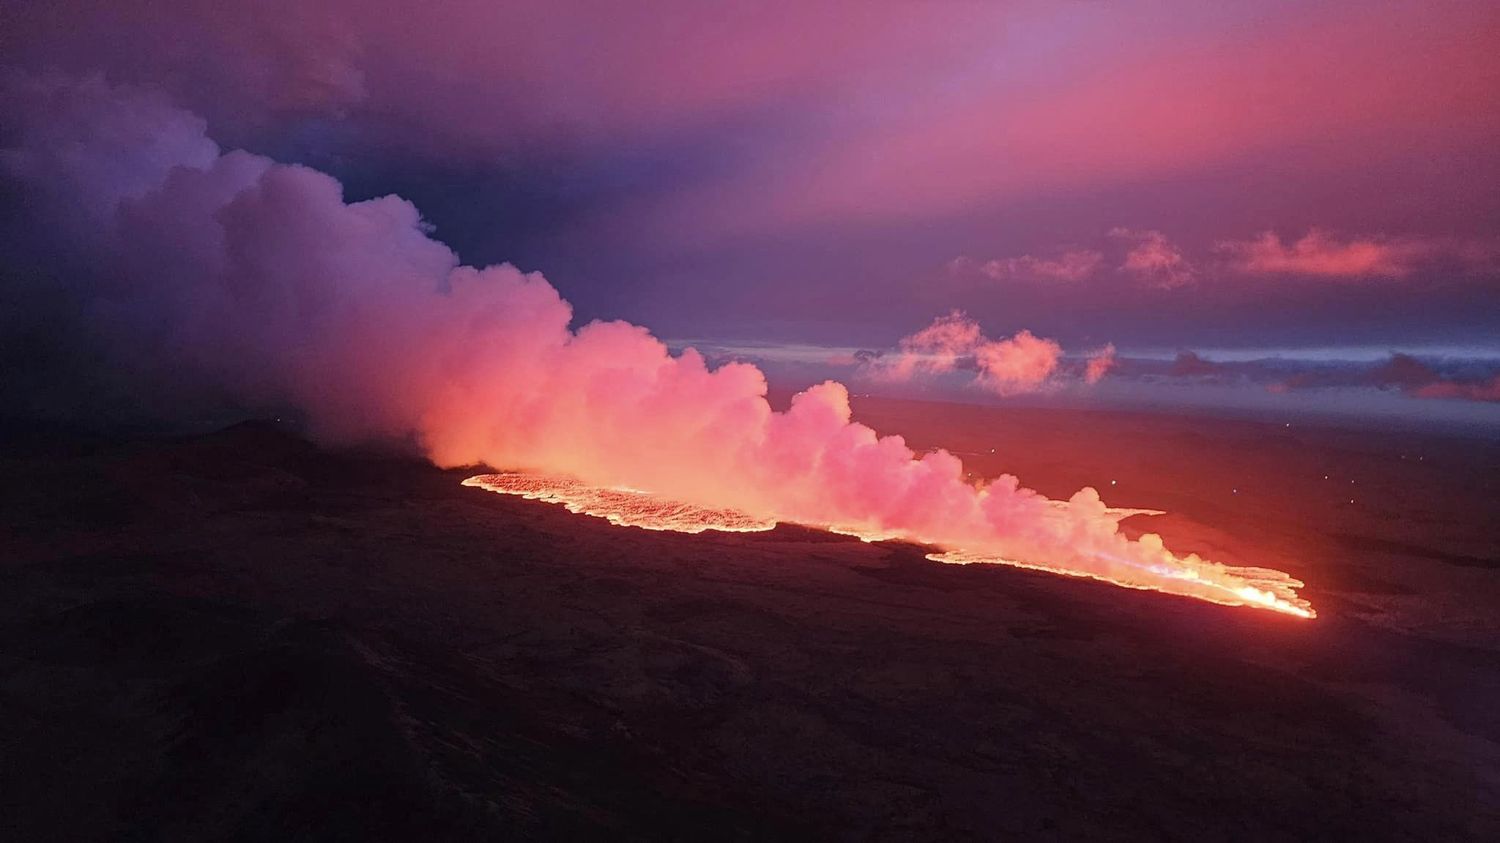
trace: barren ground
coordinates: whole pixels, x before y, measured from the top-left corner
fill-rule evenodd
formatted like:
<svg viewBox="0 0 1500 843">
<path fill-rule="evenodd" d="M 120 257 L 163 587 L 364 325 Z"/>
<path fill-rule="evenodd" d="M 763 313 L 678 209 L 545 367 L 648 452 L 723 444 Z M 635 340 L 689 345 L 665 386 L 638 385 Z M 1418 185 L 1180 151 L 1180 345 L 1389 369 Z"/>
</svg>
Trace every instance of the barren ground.
<svg viewBox="0 0 1500 843">
<path fill-rule="evenodd" d="M 619 528 L 554 507 L 459 486 L 464 475 L 385 455 L 322 451 L 271 425 L 245 425 L 201 438 L 131 439 L 7 431 L 0 447 L 0 834 L 5 839 L 424 839 L 534 837 L 830 838 L 1500 839 L 1500 450 L 1494 443 L 1140 415 L 994 410 L 863 400 L 856 415 L 921 447 L 948 445 L 984 476 L 1008 470 L 1050 495 L 1096 484 L 1110 504 L 1168 509 L 1172 515 L 1130 523 L 1221 561 L 1281 568 L 1302 577 L 1321 616 L 1313 622 L 1005 568 L 941 566 L 907 545 L 869 545 L 792 526 L 761 534 L 672 535 Z"/>
</svg>

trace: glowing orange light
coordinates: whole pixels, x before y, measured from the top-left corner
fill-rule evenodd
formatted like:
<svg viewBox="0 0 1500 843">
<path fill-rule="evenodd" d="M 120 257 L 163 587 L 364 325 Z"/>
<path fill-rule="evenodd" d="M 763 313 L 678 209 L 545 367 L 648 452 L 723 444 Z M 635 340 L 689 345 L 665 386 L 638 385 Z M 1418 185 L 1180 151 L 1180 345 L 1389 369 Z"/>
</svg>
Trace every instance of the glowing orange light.
<svg viewBox="0 0 1500 843">
<path fill-rule="evenodd" d="M 1000 564 L 1027 569 L 1096 580 L 1127 588 L 1156 591 L 1190 597 L 1227 606 L 1243 606 L 1268 609 L 1308 619 L 1316 617 L 1316 613 L 1307 601 L 1295 596 L 1294 590 L 1303 586 L 1303 582 L 1278 571 L 1256 568 L 1227 568 L 1221 577 L 1207 578 L 1190 566 L 1178 572 L 1156 572 L 1171 585 L 1138 583 L 1052 565 L 1033 564 L 987 555 L 950 551 L 927 555 L 929 560 L 953 564 Z"/>
<path fill-rule="evenodd" d="M 473 476 L 463 481 L 463 485 L 562 505 L 571 512 L 603 518 L 618 526 L 633 526 L 645 529 L 695 534 L 710 530 L 730 532 L 755 532 L 772 530 L 777 524 L 775 520 L 761 519 L 733 510 L 704 507 L 663 499 L 639 490 L 590 486 L 572 479 L 513 472 Z"/>
<path fill-rule="evenodd" d="M 1119 575 L 1106 575 L 1062 564 L 1021 561 L 994 554 L 960 549 L 946 549 L 926 555 L 929 560 L 951 564 L 997 564 L 1100 581 L 1121 587 L 1179 595 L 1227 606 L 1242 606 L 1270 610 L 1302 618 L 1316 618 L 1312 605 L 1295 594 L 1304 583 L 1283 572 L 1269 569 L 1215 565 L 1192 555 L 1185 558 L 1171 557 L 1173 563 L 1133 570 L 1126 564 Z M 667 499 L 642 490 L 594 486 L 569 478 L 515 472 L 476 475 L 463 481 L 463 485 L 565 506 L 570 512 L 602 518 L 615 525 L 684 533 L 769 531 L 779 523 L 774 518 L 753 516 L 733 509 L 706 507 Z M 923 541 L 922 537 L 895 531 L 882 531 L 823 524 L 812 526 L 855 537 L 867 542 L 895 539 Z M 1114 509 L 1109 512 L 1118 517 L 1161 514 L 1154 510 Z"/>
</svg>

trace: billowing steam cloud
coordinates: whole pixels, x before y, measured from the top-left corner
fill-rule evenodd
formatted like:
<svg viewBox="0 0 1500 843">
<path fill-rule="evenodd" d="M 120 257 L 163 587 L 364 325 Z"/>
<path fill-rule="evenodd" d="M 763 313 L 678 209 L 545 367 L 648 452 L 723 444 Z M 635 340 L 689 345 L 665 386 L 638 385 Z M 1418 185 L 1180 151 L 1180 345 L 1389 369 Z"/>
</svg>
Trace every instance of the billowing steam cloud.
<svg viewBox="0 0 1500 843">
<path fill-rule="evenodd" d="M 152 96 L 91 81 L 30 79 L 10 85 L 4 102 L 18 133 L 0 163 L 38 217 L 36 259 L 73 284 L 53 291 L 69 316 L 39 333 L 87 335 L 140 392 L 168 381 L 179 394 L 302 408 L 315 435 L 338 441 L 413 435 L 438 465 L 486 464 L 569 474 L 591 483 L 627 485 L 695 503 L 932 542 L 943 547 L 1212 599 L 1307 611 L 1292 589 L 1301 584 L 1279 572 L 1233 568 L 1170 553 L 1152 534 L 1131 542 L 1092 488 L 1064 502 L 1048 500 L 1007 475 L 977 487 L 965 481 L 961 461 L 944 450 L 917 456 L 898 435 L 883 437 L 851 419 L 847 391 L 831 381 L 797 394 L 787 412 L 772 411 L 761 371 L 736 362 L 711 370 L 693 349 L 676 356 L 643 328 L 621 322 L 595 322 L 571 330 L 572 309 L 542 276 L 504 265 L 472 269 L 430 236 L 414 206 L 394 196 L 346 204 L 339 183 L 326 174 L 239 151 L 222 152 L 205 135 L 204 122 Z M 1030 377 L 1026 365 L 1014 370 L 998 358 L 981 364 L 996 382 Z M 1026 335 L 1002 342 L 1031 348 L 1048 343 Z M 943 330 L 968 330 L 955 318 Z"/>
</svg>

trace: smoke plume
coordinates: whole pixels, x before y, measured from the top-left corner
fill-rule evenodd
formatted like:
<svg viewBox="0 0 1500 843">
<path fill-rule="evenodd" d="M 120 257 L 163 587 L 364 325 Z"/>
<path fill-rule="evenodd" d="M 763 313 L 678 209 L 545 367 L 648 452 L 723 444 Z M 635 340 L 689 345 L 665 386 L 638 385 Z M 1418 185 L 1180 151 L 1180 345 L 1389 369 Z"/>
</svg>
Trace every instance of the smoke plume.
<svg viewBox="0 0 1500 843">
<path fill-rule="evenodd" d="M 944 450 L 918 456 L 902 441 L 852 421 L 848 392 L 830 381 L 796 395 L 784 413 L 770 409 L 765 378 L 755 366 L 733 362 L 711 370 L 694 349 L 675 356 L 643 327 L 615 321 L 572 327 L 572 308 L 542 276 L 507 265 L 472 268 L 430 235 L 416 208 L 396 195 L 347 204 L 335 178 L 241 151 L 222 152 L 206 135 L 203 121 L 148 93 L 88 80 L 32 78 L 10 83 L 3 104 L 17 121 L 0 166 L 34 212 L 27 221 L 37 266 L 48 267 L 47 301 L 68 301 L 48 326 L 6 324 L 27 336 L 89 342 L 134 400 L 232 400 L 244 406 L 292 405 L 303 410 L 314 436 L 337 443 L 409 435 L 442 467 L 476 464 L 568 474 L 593 484 L 631 486 L 689 502 L 936 543 L 942 546 L 1228 602 L 1307 607 L 1292 591 L 1300 583 L 1277 572 L 1232 568 L 1169 552 L 1153 534 L 1129 541 L 1093 488 L 1053 502 L 1006 475 L 978 486 L 965 481 L 962 463 Z M 997 343 L 984 375 L 999 382 L 1029 376 L 1032 358 L 1055 358 L 1056 346 L 1027 335 Z M 962 334 L 968 328 L 956 318 L 942 330 Z M 1014 351 L 1025 366 L 999 359 Z"/>
</svg>

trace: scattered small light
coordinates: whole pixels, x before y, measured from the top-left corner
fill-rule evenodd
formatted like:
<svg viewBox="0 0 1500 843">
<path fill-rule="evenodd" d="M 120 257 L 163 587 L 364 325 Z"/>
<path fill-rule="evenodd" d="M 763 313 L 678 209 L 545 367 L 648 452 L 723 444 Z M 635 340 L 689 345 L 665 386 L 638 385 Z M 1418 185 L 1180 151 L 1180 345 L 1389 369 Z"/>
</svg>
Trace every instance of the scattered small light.
<svg viewBox="0 0 1500 843">
<path fill-rule="evenodd" d="M 1112 479 L 1110 482 L 1110 485 L 1113 486 L 1117 485 L 1117 480 Z"/>
<path fill-rule="evenodd" d="M 1232 489 L 1232 493 L 1235 494 L 1239 493 L 1237 488 L 1234 489 Z"/>
</svg>

